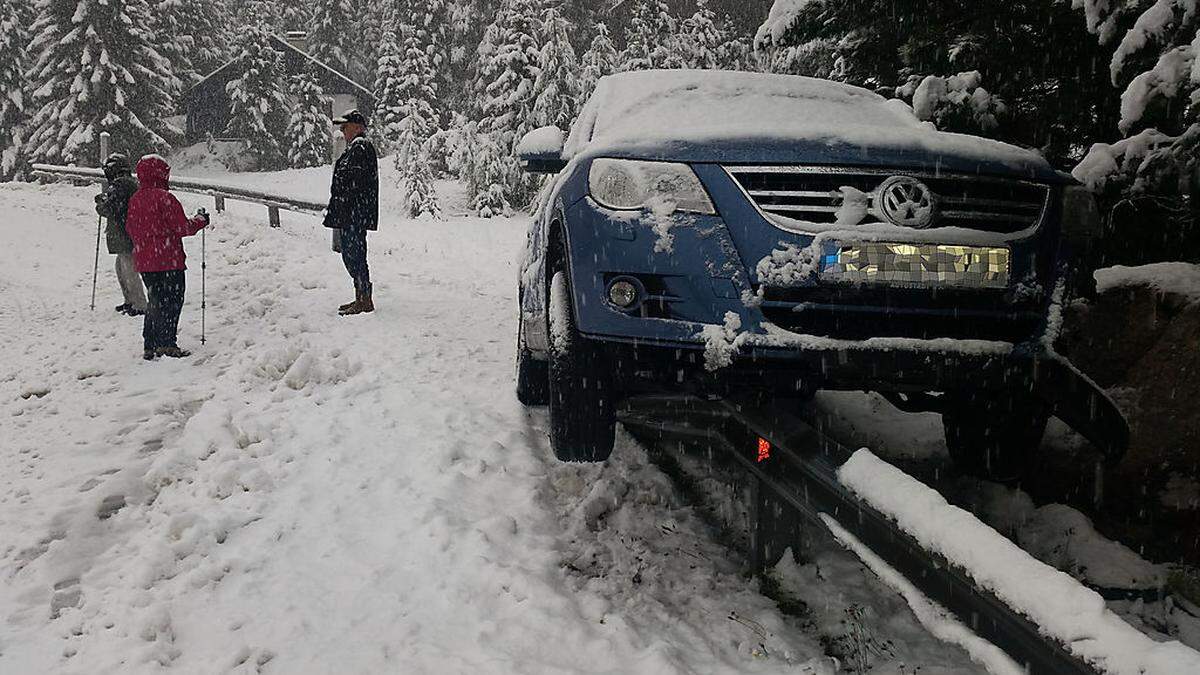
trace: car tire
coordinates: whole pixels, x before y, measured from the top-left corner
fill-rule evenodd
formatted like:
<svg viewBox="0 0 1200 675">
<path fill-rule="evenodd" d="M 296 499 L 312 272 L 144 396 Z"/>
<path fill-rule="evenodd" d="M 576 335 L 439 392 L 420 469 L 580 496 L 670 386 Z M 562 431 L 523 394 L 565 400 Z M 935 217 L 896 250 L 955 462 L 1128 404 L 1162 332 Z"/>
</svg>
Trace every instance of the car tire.
<svg viewBox="0 0 1200 675">
<path fill-rule="evenodd" d="M 523 322 L 524 316 L 522 311 L 519 320 L 516 354 L 516 394 L 519 402 L 526 406 L 542 406 L 548 404 L 550 399 L 549 384 L 549 361 L 534 358 L 530 351 L 525 347 Z"/>
<path fill-rule="evenodd" d="M 569 462 L 598 462 L 606 460 L 611 454 L 615 438 L 615 399 L 611 376 L 602 351 L 579 335 L 575 322 L 570 288 L 566 273 L 558 270 L 552 277 L 549 298 L 549 395 L 550 439 L 553 452 L 559 460 Z"/>
<path fill-rule="evenodd" d="M 1048 414 L 1042 406 L 1027 397 L 980 397 L 945 411 L 942 415 L 947 447 L 952 461 L 961 473 L 1010 485 L 1019 482 L 1026 473 L 1039 446 L 1048 422 Z"/>
</svg>

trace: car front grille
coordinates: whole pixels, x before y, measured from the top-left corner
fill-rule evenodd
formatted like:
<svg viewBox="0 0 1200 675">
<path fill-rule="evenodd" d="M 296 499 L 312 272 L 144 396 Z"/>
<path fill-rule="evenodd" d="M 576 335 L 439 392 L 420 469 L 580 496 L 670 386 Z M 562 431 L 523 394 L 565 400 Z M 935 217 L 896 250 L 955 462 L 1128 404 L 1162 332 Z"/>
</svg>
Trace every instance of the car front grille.
<svg viewBox="0 0 1200 675">
<path fill-rule="evenodd" d="M 1040 225 L 1049 204 L 1050 190 L 1047 185 L 1023 180 L 961 175 L 844 168 L 781 165 L 777 166 L 725 166 L 726 170 L 761 211 L 802 222 L 815 224 L 825 229 L 836 224 L 849 226 L 873 223 L 887 223 L 878 200 L 879 187 L 892 176 L 909 176 L 921 182 L 933 193 L 935 206 L 930 227 L 957 227 L 997 233 L 1019 232 Z M 847 220 L 847 196 L 860 206 L 859 213 Z M 778 225 L 787 229 L 786 221 L 774 221 Z"/>
<path fill-rule="evenodd" d="M 963 340 L 972 339 L 1018 343 L 1032 338 L 1038 326 L 1038 316 L 1032 313 L 982 314 L 968 316 L 940 314 L 908 314 L 881 312 L 860 313 L 848 309 L 813 306 L 800 310 L 775 307 L 763 308 L 765 319 L 786 330 L 802 334 L 847 340 L 863 340 L 882 337 L 910 338 L 926 340 L 944 338 Z"/>
</svg>

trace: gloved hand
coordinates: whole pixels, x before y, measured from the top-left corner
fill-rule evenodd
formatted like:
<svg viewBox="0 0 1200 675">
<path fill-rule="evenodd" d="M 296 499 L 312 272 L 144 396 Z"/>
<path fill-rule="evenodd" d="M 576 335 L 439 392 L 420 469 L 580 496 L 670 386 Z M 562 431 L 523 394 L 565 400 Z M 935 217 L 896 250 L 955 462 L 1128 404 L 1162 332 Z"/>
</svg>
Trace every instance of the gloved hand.
<svg viewBox="0 0 1200 675">
<path fill-rule="evenodd" d="M 197 211 L 195 215 L 203 219 L 206 225 L 210 224 L 210 217 L 207 211 L 201 206 Z"/>
<path fill-rule="evenodd" d="M 100 204 L 106 200 L 106 193 L 102 192 L 94 196 L 94 200 L 96 204 Z"/>
</svg>

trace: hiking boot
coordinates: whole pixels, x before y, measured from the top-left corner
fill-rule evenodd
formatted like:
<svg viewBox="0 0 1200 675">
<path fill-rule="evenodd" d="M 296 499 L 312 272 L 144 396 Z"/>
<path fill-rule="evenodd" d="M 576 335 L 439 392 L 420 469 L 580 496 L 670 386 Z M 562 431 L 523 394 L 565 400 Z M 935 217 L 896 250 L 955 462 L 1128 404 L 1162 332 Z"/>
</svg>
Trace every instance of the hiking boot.
<svg viewBox="0 0 1200 675">
<path fill-rule="evenodd" d="M 131 305 L 127 304 L 122 304 L 115 307 L 115 311 L 119 313 L 128 313 L 131 309 Z"/>
<path fill-rule="evenodd" d="M 359 293 L 356 301 L 348 306 L 344 309 L 339 310 L 339 314 L 343 316 L 350 316 L 365 313 L 369 313 L 374 311 L 374 307 L 371 292 Z"/>
<path fill-rule="evenodd" d="M 148 361 L 152 361 L 156 359 L 158 355 L 154 349 L 145 349 L 143 355 L 144 360 Z"/>
<path fill-rule="evenodd" d="M 343 313 L 353 307 L 359 302 L 357 296 L 354 301 L 341 305 L 338 308 L 339 313 Z"/>
<path fill-rule="evenodd" d="M 141 310 L 130 306 L 125 312 L 128 316 L 135 317 L 145 316 L 145 310 Z"/>
<path fill-rule="evenodd" d="M 160 348 L 156 350 L 156 354 L 160 356 L 164 356 L 172 358 L 184 358 L 190 356 L 191 352 L 182 349 L 176 346 L 172 346 L 170 347 Z"/>
</svg>

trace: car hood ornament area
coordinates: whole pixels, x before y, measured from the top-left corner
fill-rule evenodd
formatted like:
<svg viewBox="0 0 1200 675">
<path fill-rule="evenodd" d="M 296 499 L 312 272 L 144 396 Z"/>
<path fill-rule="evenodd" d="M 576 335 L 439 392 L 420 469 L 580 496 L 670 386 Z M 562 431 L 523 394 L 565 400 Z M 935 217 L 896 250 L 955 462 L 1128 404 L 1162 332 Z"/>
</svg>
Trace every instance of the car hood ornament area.
<svg viewBox="0 0 1200 675">
<path fill-rule="evenodd" d="M 882 218 L 897 226 L 919 229 L 928 228 L 934 223 L 937 209 L 937 196 L 928 186 L 914 178 L 906 176 L 892 176 L 880 184 L 875 194 L 875 209 Z"/>
</svg>

